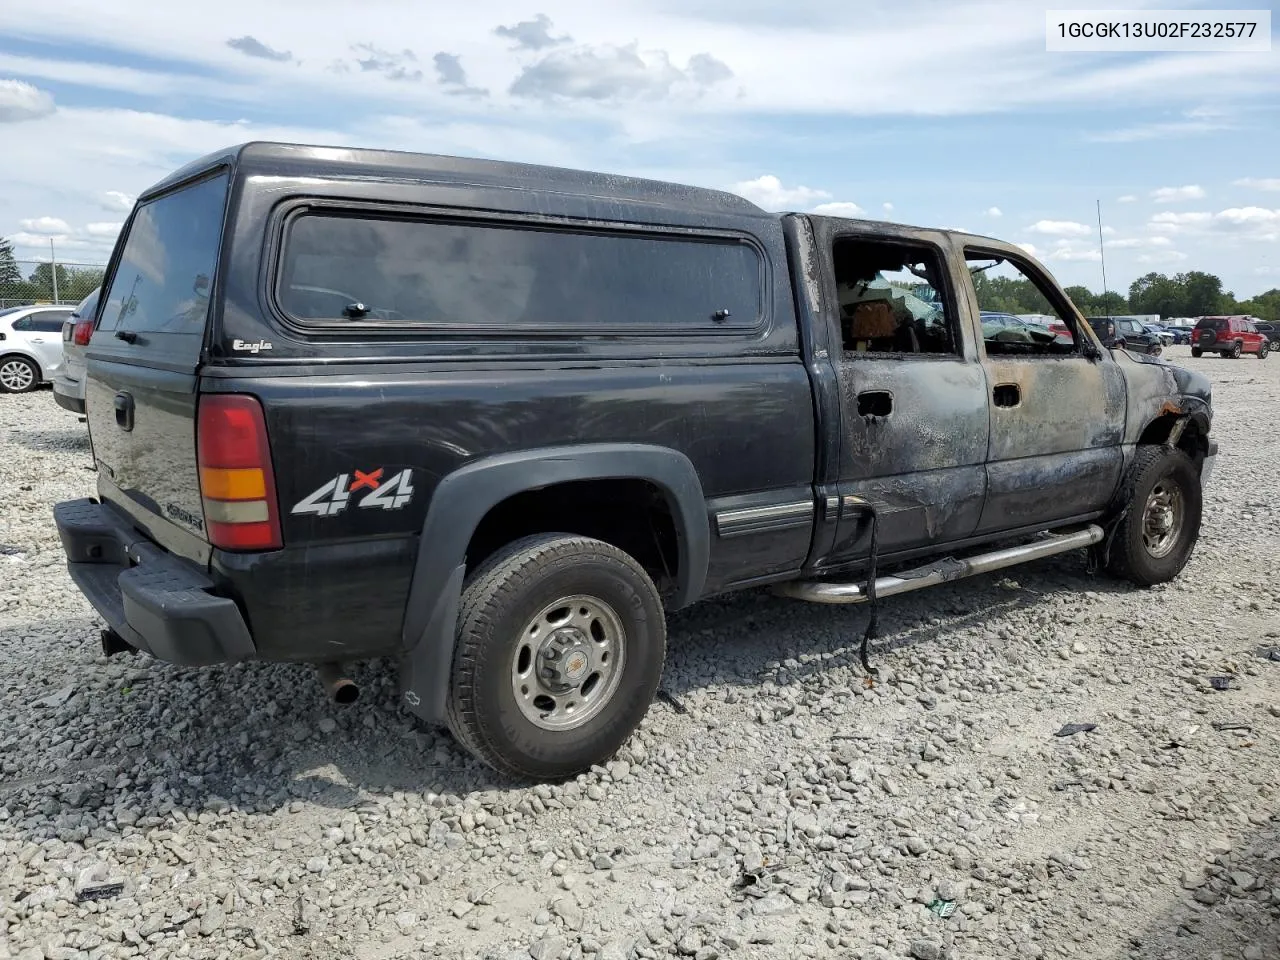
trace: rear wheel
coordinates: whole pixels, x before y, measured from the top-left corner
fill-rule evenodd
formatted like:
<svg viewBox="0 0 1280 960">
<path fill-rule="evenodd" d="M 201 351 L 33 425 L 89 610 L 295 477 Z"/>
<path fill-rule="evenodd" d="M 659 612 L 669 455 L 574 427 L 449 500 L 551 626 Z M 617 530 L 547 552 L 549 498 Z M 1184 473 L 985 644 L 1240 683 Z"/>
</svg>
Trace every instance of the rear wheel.
<svg viewBox="0 0 1280 960">
<path fill-rule="evenodd" d="M 1242 354 L 1242 345 L 1240 342 L 1236 342 L 1230 350 L 1227 355 L 1230 359 L 1239 359 Z"/>
<path fill-rule="evenodd" d="M 1193 358 L 1200 358 L 1203 354 L 1203 349 L 1194 346 L 1191 350 L 1191 354 Z"/>
<path fill-rule="evenodd" d="M 448 723 L 457 740 L 494 769 L 517 778 L 564 779 L 609 759 L 639 725 L 657 691 L 665 655 L 665 620 L 658 592 L 645 570 L 629 555 L 605 542 L 566 534 L 544 534 L 511 543 L 471 576 L 463 594 L 448 706 Z"/>
<path fill-rule="evenodd" d="M 0 392 L 18 393 L 32 391 L 38 386 L 40 379 L 40 371 L 34 362 L 22 356 L 7 356 L 0 359 Z"/>
<path fill-rule="evenodd" d="M 1199 534 L 1202 510 L 1200 479 L 1192 461 L 1184 451 L 1148 444 L 1139 448 L 1126 482 L 1123 500 L 1125 511 L 1112 534 L 1108 560 L 1108 571 L 1142 586 L 1148 586 L 1174 579 L 1188 562 Z"/>
</svg>

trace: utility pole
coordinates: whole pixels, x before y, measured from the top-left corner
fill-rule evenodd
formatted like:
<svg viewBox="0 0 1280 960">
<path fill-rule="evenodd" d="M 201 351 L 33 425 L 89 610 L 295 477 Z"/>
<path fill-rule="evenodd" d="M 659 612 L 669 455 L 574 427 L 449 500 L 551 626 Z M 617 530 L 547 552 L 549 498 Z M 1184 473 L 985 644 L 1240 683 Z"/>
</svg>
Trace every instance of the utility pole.
<svg viewBox="0 0 1280 960">
<path fill-rule="evenodd" d="M 53 237 L 50 238 L 51 260 L 51 272 L 53 300 L 55 304 L 59 302 L 57 274 L 57 264 Z"/>
<path fill-rule="evenodd" d="M 1105 251 L 1103 239 L 1102 224 L 1100 208 L 1100 199 L 1096 200 L 1097 208 L 1097 214 L 1102 275 L 1103 288 L 1102 292 L 1105 304 L 1105 296 L 1108 291 L 1105 268 Z"/>
</svg>

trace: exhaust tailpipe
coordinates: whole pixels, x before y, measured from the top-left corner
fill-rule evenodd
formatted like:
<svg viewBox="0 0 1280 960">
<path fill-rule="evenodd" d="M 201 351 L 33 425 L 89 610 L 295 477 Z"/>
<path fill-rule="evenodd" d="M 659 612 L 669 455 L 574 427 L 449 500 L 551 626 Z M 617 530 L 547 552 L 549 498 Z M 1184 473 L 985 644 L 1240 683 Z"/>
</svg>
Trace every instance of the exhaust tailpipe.
<svg viewBox="0 0 1280 960">
<path fill-rule="evenodd" d="M 334 702 L 340 704 L 348 704 L 353 703 L 359 698 L 359 689 L 357 684 L 346 676 L 341 664 L 333 662 L 318 664 L 316 668 L 318 676 L 330 699 Z"/>
</svg>

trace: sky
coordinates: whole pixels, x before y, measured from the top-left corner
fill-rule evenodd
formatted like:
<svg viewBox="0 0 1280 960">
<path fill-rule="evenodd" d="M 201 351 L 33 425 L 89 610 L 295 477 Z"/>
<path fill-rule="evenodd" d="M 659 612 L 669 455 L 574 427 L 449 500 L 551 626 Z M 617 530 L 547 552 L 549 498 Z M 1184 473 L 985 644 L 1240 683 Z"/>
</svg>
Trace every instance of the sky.
<svg viewBox="0 0 1280 960">
<path fill-rule="evenodd" d="M 1101 202 L 1109 289 L 1122 291 L 1145 272 L 1212 271 L 1241 299 L 1280 285 L 1280 44 L 1269 53 L 1046 53 L 1044 6 L 1015 2 L 776 0 L 496 0 L 467 4 L 429 0 L 223 0 L 218 4 L 159 5 L 141 0 L 8 0 L 0 6 L 0 230 L 21 257 L 48 257 L 52 237 L 59 261 L 104 262 L 135 195 L 190 159 L 238 142 L 265 139 L 488 157 L 629 174 L 732 190 L 769 209 L 813 211 L 967 230 L 1021 243 L 1064 283 L 1102 288 L 1096 203 Z M 1161 0 L 1147 7 L 1237 8 L 1243 4 Z M 1058 1 L 1053 9 L 1109 6 Z"/>
</svg>

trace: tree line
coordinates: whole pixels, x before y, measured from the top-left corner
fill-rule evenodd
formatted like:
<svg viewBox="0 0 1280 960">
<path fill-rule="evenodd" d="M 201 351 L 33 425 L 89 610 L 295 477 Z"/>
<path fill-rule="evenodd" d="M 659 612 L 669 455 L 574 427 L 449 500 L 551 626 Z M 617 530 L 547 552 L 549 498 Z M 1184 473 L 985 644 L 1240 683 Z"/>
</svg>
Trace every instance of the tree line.
<svg viewBox="0 0 1280 960">
<path fill-rule="evenodd" d="M 1239 300 L 1229 291 L 1224 291 L 1221 279 L 1215 275 L 1199 271 L 1189 271 L 1171 276 L 1153 272 L 1138 278 L 1130 284 L 1127 296 L 1115 291 L 1098 294 L 1083 285 L 1067 286 L 1064 291 L 1085 316 L 1158 314 L 1163 318 L 1239 314 L 1250 315 L 1266 321 L 1280 322 L 1280 288 L 1275 288 L 1246 300 Z M 992 277 L 978 272 L 973 278 L 980 300 L 985 309 L 1018 314 L 1052 314 L 1048 302 L 1031 282 L 1022 278 Z"/>
<path fill-rule="evenodd" d="M 54 280 L 56 275 L 57 299 L 64 302 L 78 302 L 101 284 L 104 273 L 103 268 L 89 267 L 75 267 L 59 264 L 55 272 L 51 263 L 40 263 L 25 277 L 8 240 L 0 239 L 0 301 L 37 302 L 54 300 Z"/>
</svg>

